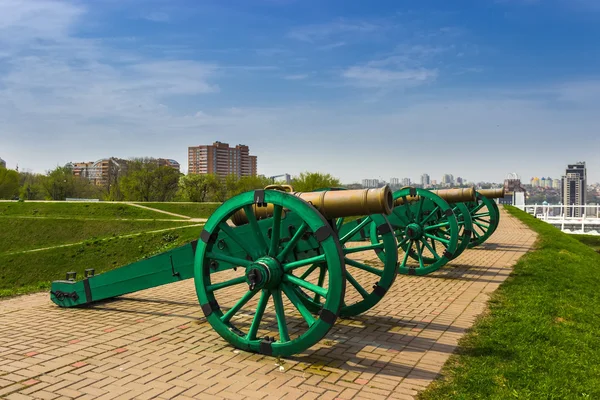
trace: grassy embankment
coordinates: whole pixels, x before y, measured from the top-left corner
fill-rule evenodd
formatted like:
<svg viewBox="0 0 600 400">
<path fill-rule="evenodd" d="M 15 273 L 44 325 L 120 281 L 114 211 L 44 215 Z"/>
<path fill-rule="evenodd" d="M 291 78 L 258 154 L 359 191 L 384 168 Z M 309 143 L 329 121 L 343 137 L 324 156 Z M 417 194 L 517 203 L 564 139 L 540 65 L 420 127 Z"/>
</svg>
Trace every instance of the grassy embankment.
<svg viewBox="0 0 600 400">
<path fill-rule="evenodd" d="M 539 234 L 534 250 L 521 258 L 508 279 L 492 296 L 487 313 L 477 321 L 472 330 L 461 340 L 458 354 L 452 356 L 443 370 L 444 378 L 435 382 L 420 395 L 420 399 L 551 399 L 600 398 L 600 255 L 573 235 L 564 234 L 557 229 L 513 207 L 507 207 L 508 211 Z M 586 241 L 598 242 L 587 237 Z"/>
<path fill-rule="evenodd" d="M 192 227 L 189 221 L 128 205 L 103 203 L 0 203 L 0 298 L 50 289 L 51 280 L 64 279 L 66 271 L 76 271 L 80 277 L 86 268 L 93 267 L 99 273 L 124 265 L 183 244 L 198 238 L 202 228 L 198 226 Z M 29 252 L 33 250 L 66 244 L 73 245 Z M 151 232 L 170 228 L 181 228 L 157 233 Z M 173 221 L 157 221 L 153 219 L 170 219 Z"/>
<path fill-rule="evenodd" d="M 178 217 L 156 212 L 126 204 L 119 203 L 101 202 L 58 202 L 54 203 L 46 202 L 0 202 L 0 217 L 27 217 L 66 218 L 71 219 L 75 218 L 96 219 L 179 219 Z"/>
</svg>

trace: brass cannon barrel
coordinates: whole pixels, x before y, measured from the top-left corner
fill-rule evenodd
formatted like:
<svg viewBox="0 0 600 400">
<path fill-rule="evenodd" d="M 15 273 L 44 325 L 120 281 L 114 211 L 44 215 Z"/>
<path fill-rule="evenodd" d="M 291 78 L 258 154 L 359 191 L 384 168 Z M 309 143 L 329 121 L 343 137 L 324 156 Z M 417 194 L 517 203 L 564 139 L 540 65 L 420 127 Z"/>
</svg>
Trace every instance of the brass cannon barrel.
<svg viewBox="0 0 600 400">
<path fill-rule="evenodd" d="M 343 217 L 377 214 L 383 214 L 387 215 L 391 214 L 393 206 L 393 195 L 388 185 L 381 188 L 377 189 L 335 190 L 312 192 L 289 192 L 289 194 L 299 197 L 310 203 L 327 219 L 331 219 Z M 273 216 L 273 205 L 269 204 L 265 207 L 258 207 L 253 204 L 253 210 L 258 220 Z M 248 222 L 244 210 L 240 210 L 230 217 L 235 226 L 239 226 Z"/>
<path fill-rule="evenodd" d="M 505 191 L 504 186 L 503 188 L 489 189 L 483 189 L 478 191 L 480 194 L 489 199 L 499 198 L 503 198 L 505 195 Z"/>
<path fill-rule="evenodd" d="M 472 186 L 471 188 L 442 189 L 440 190 L 431 190 L 431 192 L 437 195 L 449 203 L 457 203 L 473 201 L 476 199 L 475 190 Z M 420 196 L 407 196 L 406 200 L 410 203 L 418 200 Z M 398 206 L 404 204 L 403 198 L 399 198 L 395 200 L 395 206 Z"/>
</svg>

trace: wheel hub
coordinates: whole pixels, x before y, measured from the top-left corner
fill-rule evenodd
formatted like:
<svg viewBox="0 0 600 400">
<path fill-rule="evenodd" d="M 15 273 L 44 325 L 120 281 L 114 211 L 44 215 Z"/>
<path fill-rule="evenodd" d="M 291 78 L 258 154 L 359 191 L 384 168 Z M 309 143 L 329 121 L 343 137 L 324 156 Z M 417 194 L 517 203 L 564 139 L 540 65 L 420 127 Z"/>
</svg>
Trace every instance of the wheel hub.
<svg viewBox="0 0 600 400">
<path fill-rule="evenodd" d="M 406 231 L 406 236 L 410 239 L 416 240 L 417 239 L 421 238 L 423 231 L 420 225 L 413 223 L 412 223 L 407 226 Z"/>
<path fill-rule="evenodd" d="M 280 285 L 283 274 L 283 269 L 280 263 L 275 258 L 269 257 L 261 257 L 246 268 L 245 277 L 250 290 L 266 288 L 274 288 Z"/>
</svg>

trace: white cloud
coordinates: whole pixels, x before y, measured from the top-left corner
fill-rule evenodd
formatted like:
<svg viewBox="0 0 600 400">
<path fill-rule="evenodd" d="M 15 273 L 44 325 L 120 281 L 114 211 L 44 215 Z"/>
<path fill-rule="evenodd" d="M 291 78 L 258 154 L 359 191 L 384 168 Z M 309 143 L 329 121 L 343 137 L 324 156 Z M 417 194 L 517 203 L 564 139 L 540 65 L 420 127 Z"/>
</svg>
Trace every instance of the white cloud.
<svg viewBox="0 0 600 400">
<path fill-rule="evenodd" d="M 85 9 L 70 2 L 39 0 L 17 1 L 0 1 L 0 48 L 7 49 L 0 61 L 0 70 L 4 71 L 0 77 L 0 117 L 8 121 L 28 118 L 35 114 L 49 118 L 72 118 L 78 120 L 103 117 L 115 120 L 142 120 L 149 112 L 165 113 L 165 100 L 173 96 L 206 94 L 219 91 L 218 86 L 212 81 L 219 71 L 216 65 L 187 60 L 165 60 L 149 59 L 138 54 L 110 47 L 100 40 L 82 39 L 71 34 L 85 13 Z"/>
<path fill-rule="evenodd" d="M 289 80 L 303 80 L 309 77 L 309 75 L 307 74 L 291 74 L 293 75 L 288 75 L 284 76 L 284 79 Z"/>
<path fill-rule="evenodd" d="M 437 76 L 437 71 L 425 69 L 397 70 L 369 67 L 352 67 L 345 70 L 341 75 L 347 79 L 350 84 L 360 87 L 371 88 L 384 88 L 392 86 L 412 86 L 422 84 L 426 82 L 434 80 Z"/>
<path fill-rule="evenodd" d="M 337 20 L 327 23 L 302 26 L 294 28 L 288 33 L 288 37 L 298 40 L 308 42 L 313 42 L 330 39 L 342 35 L 361 35 L 374 33 L 386 28 L 386 24 L 379 22 L 351 20 L 341 18 Z"/>
<path fill-rule="evenodd" d="M 150 12 L 142 15 L 142 19 L 143 18 L 150 21 L 157 22 L 168 22 L 170 21 L 170 17 L 167 13 L 163 12 L 155 11 L 154 12 Z"/>
</svg>

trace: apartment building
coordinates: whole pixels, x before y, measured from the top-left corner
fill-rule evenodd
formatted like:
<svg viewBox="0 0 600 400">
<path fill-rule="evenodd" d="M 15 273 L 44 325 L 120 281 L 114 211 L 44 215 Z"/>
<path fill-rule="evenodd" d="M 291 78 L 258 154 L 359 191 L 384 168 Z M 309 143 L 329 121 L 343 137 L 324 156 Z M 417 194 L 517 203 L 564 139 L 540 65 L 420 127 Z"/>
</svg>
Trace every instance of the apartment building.
<svg viewBox="0 0 600 400">
<path fill-rule="evenodd" d="M 245 145 L 239 144 L 234 147 L 230 147 L 228 143 L 224 143 L 217 141 L 210 145 L 204 145 L 188 147 L 188 173 L 193 174 L 215 174 L 220 176 L 224 176 L 232 174 L 239 176 L 257 176 L 257 157 L 249 154 L 249 147 Z"/>
</svg>

